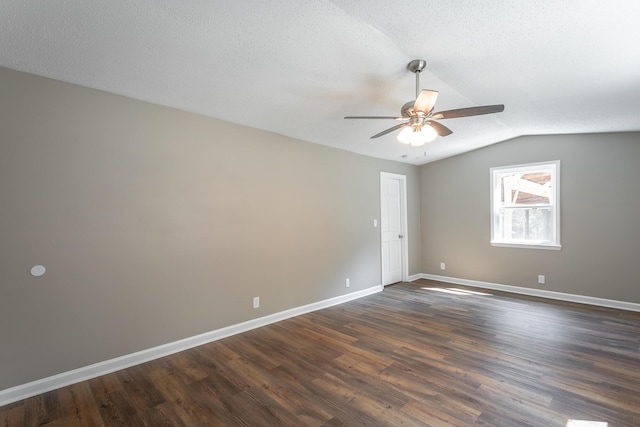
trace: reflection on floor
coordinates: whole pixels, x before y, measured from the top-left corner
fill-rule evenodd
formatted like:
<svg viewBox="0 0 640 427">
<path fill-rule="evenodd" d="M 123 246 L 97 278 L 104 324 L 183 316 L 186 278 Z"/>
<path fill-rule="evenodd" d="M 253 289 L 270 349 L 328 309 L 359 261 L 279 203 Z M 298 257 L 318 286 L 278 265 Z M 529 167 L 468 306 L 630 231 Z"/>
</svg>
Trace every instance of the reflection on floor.
<svg viewBox="0 0 640 427">
<path fill-rule="evenodd" d="M 594 421 L 578 420 L 569 420 L 566 425 L 566 427 L 607 427 L 609 423 L 605 422 Z"/>
<path fill-rule="evenodd" d="M 422 287 L 421 289 L 453 294 L 460 295 L 475 295 L 492 296 L 492 294 L 469 290 L 466 289 L 450 288 L 426 287 Z"/>
</svg>

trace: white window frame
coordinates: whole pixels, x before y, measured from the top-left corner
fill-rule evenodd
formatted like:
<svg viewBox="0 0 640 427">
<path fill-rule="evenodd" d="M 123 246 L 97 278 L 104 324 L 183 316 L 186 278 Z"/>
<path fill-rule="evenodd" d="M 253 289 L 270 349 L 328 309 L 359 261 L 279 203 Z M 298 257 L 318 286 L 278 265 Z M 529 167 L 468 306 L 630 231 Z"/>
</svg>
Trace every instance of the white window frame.
<svg viewBox="0 0 640 427">
<path fill-rule="evenodd" d="M 505 247 L 558 250 L 561 249 L 560 238 L 560 160 L 552 161 L 490 168 L 490 175 L 491 183 L 490 190 L 491 212 L 491 246 Z M 551 208 L 552 220 L 552 237 L 550 241 L 541 241 L 510 239 L 501 238 L 500 227 L 500 198 L 501 192 L 500 185 L 501 177 L 507 174 L 540 172 L 548 170 L 551 174 L 551 194 L 549 207 Z"/>
</svg>

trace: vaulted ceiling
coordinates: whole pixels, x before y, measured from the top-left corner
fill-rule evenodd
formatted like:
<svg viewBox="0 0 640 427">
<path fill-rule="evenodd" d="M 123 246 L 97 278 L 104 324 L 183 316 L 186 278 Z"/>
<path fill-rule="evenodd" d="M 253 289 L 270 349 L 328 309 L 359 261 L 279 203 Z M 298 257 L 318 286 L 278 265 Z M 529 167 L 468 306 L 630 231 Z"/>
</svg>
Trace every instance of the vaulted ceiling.
<svg viewBox="0 0 640 427">
<path fill-rule="evenodd" d="M 624 131 L 640 131 L 640 24 L 640 1 L 546 0 L 531 2 L 507 0 L 400 1 L 364 0 L 90 0 L 0 0 L 0 66 L 127 96 L 358 153 L 416 164 L 429 162 L 522 135 Z M 390 120 L 343 120 L 348 115 L 398 115 L 401 105 L 415 97 L 415 79 L 405 66 L 415 57 L 427 60 L 427 68 L 421 75 L 421 87 L 439 91 L 436 111 L 488 104 L 505 104 L 504 113 L 446 120 L 445 124 L 455 133 L 417 149 L 400 144 L 392 133 L 373 140 L 369 137 L 397 123 Z"/>
</svg>

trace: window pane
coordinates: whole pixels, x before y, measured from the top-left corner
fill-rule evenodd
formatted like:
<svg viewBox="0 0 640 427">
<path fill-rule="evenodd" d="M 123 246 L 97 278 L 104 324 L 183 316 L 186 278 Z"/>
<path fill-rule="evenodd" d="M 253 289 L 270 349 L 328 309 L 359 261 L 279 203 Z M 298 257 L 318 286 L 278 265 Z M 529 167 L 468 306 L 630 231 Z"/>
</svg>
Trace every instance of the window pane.
<svg viewBox="0 0 640 427">
<path fill-rule="evenodd" d="M 527 240 L 547 242 L 553 240 L 553 215 L 550 207 L 541 207 L 539 208 L 527 208 L 505 209 L 500 209 L 500 222 L 503 239 Z"/>
<path fill-rule="evenodd" d="M 543 172 L 502 174 L 500 178 L 501 198 L 501 206 L 517 206 L 538 205 L 542 204 L 546 205 L 550 204 L 551 192 L 551 174 L 548 170 Z"/>
</svg>

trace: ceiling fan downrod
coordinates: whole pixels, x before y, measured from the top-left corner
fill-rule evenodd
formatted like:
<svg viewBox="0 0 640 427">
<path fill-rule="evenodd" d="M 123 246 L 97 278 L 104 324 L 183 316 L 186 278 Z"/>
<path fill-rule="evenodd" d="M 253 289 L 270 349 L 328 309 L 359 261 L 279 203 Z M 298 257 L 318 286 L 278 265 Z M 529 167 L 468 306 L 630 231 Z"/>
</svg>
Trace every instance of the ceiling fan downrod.
<svg viewBox="0 0 640 427">
<path fill-rule="evenodd" d="M 421 59 L 416 59 L 409 62 L 407 66 L 407 69 L 416 75 L 416 86 L 415 90 L 416 96 L 415 94 L 417 100 L 420 92 L 419 81 L 419 76 L 421 72 L 425 69 L 426 65 L 426 61 Z"/>
</svg>

